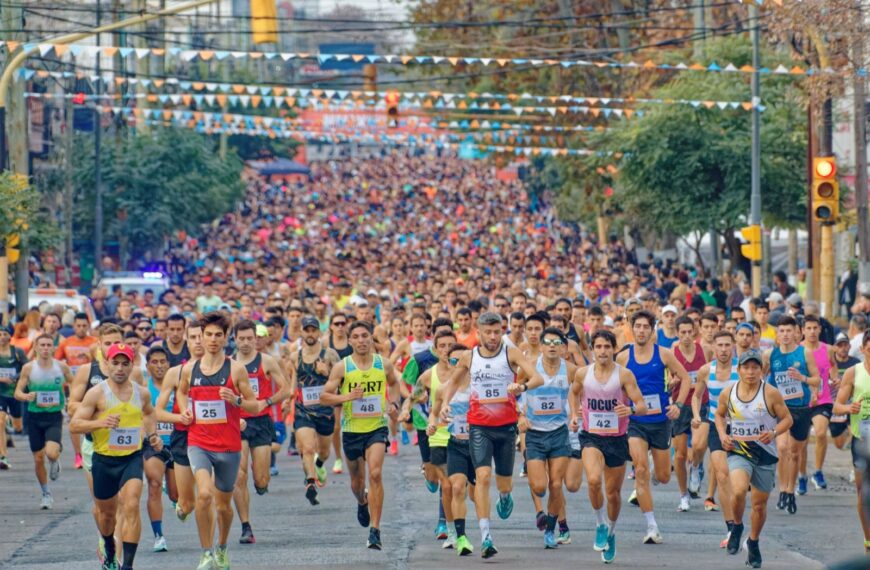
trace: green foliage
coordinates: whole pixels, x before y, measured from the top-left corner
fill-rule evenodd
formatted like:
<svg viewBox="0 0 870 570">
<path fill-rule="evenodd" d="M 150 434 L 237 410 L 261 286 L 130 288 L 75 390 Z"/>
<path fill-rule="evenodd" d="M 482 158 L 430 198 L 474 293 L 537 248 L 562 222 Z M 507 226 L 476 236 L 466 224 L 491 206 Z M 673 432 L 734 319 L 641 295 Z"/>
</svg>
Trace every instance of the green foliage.
<svg viewBox="0 0 870 570">
<path fill-rule="evenodd" d="M 0 175 L 0 229 L 0 240 L 4 241 L 11 235 L 19 235 L 22 246 L 35 250 L 39 250 L 56 245 L 60 238 L 60 233 L 43 206 L 44 202 L 42 195 L 32 186 L 28 182 L 25 176 L 7 171 L 3 171 Z"/>
</svg>

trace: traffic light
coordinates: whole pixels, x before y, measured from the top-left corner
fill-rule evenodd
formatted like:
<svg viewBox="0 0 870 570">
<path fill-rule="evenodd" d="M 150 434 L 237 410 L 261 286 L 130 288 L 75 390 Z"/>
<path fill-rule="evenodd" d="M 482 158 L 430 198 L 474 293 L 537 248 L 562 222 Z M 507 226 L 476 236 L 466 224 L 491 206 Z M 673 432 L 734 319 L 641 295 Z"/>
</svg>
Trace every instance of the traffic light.
<svg viewBox="0 0 870 570">
<path fill-rule="evenodd" d="M 399 102 L 399 93 L 395 91 L 388 91 L 385 96 L 385 100 L 387 112 L 387 124 L 389 128 L 394 128 L 398 126 L 399 114 L 398 104 Z"/>
<path fill-rule="evenodd" d="M 762 257 L 761 230 L 761 225 L 751 225 L 741 229 L 741 235 L 748 243 L 741 245 L 741 252 L 744 257 L 752 261 L 760 261 Z"/>
<path fill-rule="evenodd" d="M 6 238 L 6 256 L 9 264 L 16 264 L 20 256 L 20 236 L 17 234 L 9 234 Z"/>
<path fill-rule="evenodd" d="M 265 44 L 278 44 L 277 8 L 275 0 L 250 0 L 251 24 L 252 38 L 254 45 Z"/>
<path fill-rule="evenodd" d="M 839 187 L 836 177 L 836 159 L 832 157 L 815 157 L 813 161 L 812 200 L 812 212 L 814 221 L 825 223 L 831 223 L 836 222 L 839 215 Z"/>
</svg>

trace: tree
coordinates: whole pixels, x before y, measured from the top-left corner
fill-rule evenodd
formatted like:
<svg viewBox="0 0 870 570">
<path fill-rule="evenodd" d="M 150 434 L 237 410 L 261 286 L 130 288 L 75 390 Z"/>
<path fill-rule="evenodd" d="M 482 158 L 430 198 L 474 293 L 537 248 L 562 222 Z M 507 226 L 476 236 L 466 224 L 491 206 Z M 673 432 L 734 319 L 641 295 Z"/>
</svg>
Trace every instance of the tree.
<svg viewBox="0 0 870 570">
<path fill-rule="evenodd" d="M 43 206 L 44 202 L 42 195 L 30 184 L 25 176 L 7 171 L 0 172 L 0 228 L 4 228 L 0 235 L 6 247 L 12 247 L 8 240 L 12 236 L 17 236 L 20 243 L 35 251 L 54 246 L 60 237 L 58 230 Z"/>
</svg>

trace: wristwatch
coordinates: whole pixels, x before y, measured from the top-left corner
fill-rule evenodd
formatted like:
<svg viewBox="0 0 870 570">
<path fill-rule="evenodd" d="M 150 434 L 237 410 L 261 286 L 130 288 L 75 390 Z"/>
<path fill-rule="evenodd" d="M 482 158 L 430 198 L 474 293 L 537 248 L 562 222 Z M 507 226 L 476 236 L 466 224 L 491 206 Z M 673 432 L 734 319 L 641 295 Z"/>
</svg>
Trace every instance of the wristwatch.
<svg viewBox="0 0 870 570">
<path fill-rule="evenodd" d="M 243 400 L 241 396 L 237 396 L 236 401 L 236 406 L 239 407 L 240 407 Z"/>
<path fill-rule="evenodd" d="M 527 392 L 528 388 L 527 384 L 523 383 L 525 384 L 521 384 L 522 392 Z"/>
<path fill-rule="evenodd" d="M 273 401 L 271 397 L 270 397 L 266 399 L 267 406 L 271 406 L 273 405 Z"/>
</svg>

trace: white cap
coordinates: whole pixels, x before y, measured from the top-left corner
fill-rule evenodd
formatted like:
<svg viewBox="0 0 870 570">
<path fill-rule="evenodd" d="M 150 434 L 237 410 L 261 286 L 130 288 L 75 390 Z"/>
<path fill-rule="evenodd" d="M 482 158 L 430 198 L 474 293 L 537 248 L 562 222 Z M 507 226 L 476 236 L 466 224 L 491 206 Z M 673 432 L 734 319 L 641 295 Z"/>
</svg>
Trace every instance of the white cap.
<svg viewBox="0 0 870 570">
<path fill-rule="evenodd" d="M 767 302 L 775 302 L 780 303 L 784 301 L 784 299 L 782 295 L 778 292 L 774 291 L 775 292 L 771 292 L 765 300 Z"/>
<path fill-rule="evenodd" d="M 673 305 L 672 304 L 668 304 L 662 308 L 662 314 L 664 314 L 670 312 L 675 314 L 679 313 L 678 309 Z"/>
<path fill-rule="evenodd" d="M 366 296 L 378 296 L 378 291 L 372 288 L 371 288 L 367 291 Z"/>
</svg>

